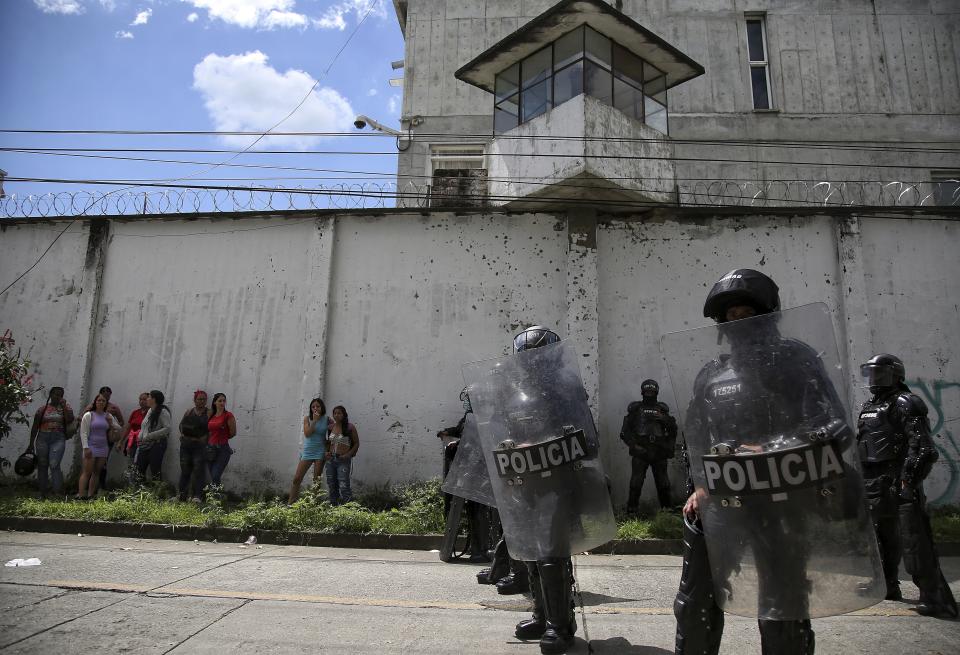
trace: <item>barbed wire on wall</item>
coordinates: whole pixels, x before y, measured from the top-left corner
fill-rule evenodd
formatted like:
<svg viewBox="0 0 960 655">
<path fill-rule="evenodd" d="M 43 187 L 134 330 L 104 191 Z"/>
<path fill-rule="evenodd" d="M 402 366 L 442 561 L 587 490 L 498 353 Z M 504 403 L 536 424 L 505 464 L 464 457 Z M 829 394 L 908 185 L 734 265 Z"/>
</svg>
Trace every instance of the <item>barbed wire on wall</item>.
<svg viewBox="0 0 960 655">
<path fill-rule="evenodd" d="M 0 219 L 236 213 L 281 211 L 448 207 L 502 204 L 518 197 L 470 193 L 434 186 L 424 181 L 408 181 L 401 183 L 368 181 L 311 187 L 270 187 L 192 186 L 140 185 L 148 190 L 125 190 L 118 192 L 73 191 L 0 197 Z M 752 182 L 729 180 L 678 180 L 674 202 L 637 199 L 599 200 L 591 196 L 592 185 L 575 182 L 549 184 L 542 182 L 514 182 L 518 185 L 554 186 L 565 191 L 563 197 L 538 194 L 536 201 L 541 205 L 555 204 L 558 209 L 575 204 L 648 207 L 654 206 L 775 207 L 960 207 L 960 181 L 926 182 L 886 182 L 856 181 L 838 182 L 791 180 Z M 643 195 L 644 190 L 625 183 L 622 189 Z M 581 197 L 568 197 L 570 188 L 582 189 Z M 487 188 L 487 178 L 479 178 L 480 188 Z M 662 187 L 650 190 L 662 194 Z"/>
<path fill-rule="evenodd" d="M 678 184 L 679 203 L 707 206 L 785 207 L 793 205 L 835 207 L 960 207 L 960 182 L 956 180 L 946 180 L 942 182 L 879 182 L 865 181 L 843 182 L 783 181 L 749 182 L 712 180 Z"/>
</svg>

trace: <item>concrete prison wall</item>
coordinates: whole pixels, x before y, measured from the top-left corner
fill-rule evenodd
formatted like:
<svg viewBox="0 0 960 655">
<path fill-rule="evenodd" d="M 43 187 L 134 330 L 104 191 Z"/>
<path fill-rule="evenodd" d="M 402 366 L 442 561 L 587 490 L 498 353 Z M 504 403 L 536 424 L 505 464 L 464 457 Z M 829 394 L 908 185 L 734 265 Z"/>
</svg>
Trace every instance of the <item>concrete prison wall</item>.
<svg viewBox="0 0 960 655">
<path fill-rule="evenodd" d="M 176 422 L 191 405 L 194 389 L 225 393 L 239 427 L 225 483 L 232 491 L 280 490 L 288 484 L 298 456 L 301 420 L 310 398 L 320 395 L 329 407 L 345 404 L 362 440 L 352 476 L 359 485 L 432 478 L 441 472 L 441 450 L 435 431 L 460 419 L 461 363 L 508 354 L 512 335 L 530 323 L 551 325 L 576 345 L 618 505 L 626 500 L 630 458 L 618 435 L 626 404 L 639 397 L 639 381 L 650 376 L 661 381 L 661 399 L 677 408 L 658 348 L 661 334 L 703 325 L 702 301 L 713 280 L 734 267 L 758 267 L 779 282 L 784 307 L 824 301 L 832 311 L 842 359 L 848 367 L 846 395 L 857 405 L 865 396 L 856 379 L 856 366 L 876 350 L 897 353 L 905 359 L 910 385 L 929 405 L 941 457 L 926 487 L 936 504 L 959 501 L 960 338 L 958 220 L 925 214 L 856 214 L 710 213 L 703 210 L 664 209 L 641 215 L 599 216 L 588 210 L 551 214 L 369 212 L 86 219 L 74 221 L 37 267 L 0 298 L 0 330 L 10 328 L 35 362 L 40 384 L 66 386 L 68 400 L 77 410 L 102 384 L 114 388 L 114 399 L 128 415 L 140 391 L 158 388 L 166 394 Z M 0 280 L 4 287 L 32 264 L 67 223 L 57 220 L 10 221 L 0 228 Z M 8 459 L 25 446 L 27 431 L 19 425 L 2 447 Z M 174 482 L 179 471 L 176 434 L 165 459 L 164 476 Z M 678 500 L 683 486 L 679 460 L 671 468 Z M 111 458 L 110 476 L 120 475 L 124 457 Z M 64 459 L 66 471 L 77 458 L 72 445 Z"/>
</svg>

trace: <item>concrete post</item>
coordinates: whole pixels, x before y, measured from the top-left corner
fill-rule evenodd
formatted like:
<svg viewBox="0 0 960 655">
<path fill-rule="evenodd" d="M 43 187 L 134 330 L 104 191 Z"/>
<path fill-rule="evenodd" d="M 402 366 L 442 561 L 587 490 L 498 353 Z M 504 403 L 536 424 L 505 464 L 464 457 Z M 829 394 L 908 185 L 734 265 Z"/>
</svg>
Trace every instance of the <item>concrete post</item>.
<svg viewBox="0 0 960 655">
<path fill-rule="evenodd" d="M 838 309 L 843 323 L 843 334 L 838 345 L 840 358 L 846 369 L 847 398 L 854 416 L 868 395 L 860 383 L 859 366 L 871 356 L 873 347 L 867 303 L 860 218 L 856 215 L 838 218 L 835 224 L 838 255 L 838 279 L 841 286 L 840 293 L 841 305 Z"/>
<path fill-rule="evenodd" d="M 566 271 L 567 327 L 565 337 L 574 343 L 580 358 L 580 369 L 584 385 L 589 397 L 589 405 L 595 421 L 599 415 L 599 334 L 598 311 L 599 279 L 597 247 L 597 225 L 595 210 L 571 210 L 568 215 L 568 234 L 569 242 Z"/>
<path fill-rule="evenodd" d="M 92 399 L 92 364 L 95 357 L 96 329 L 99 313 L 103 280 L 106 263 L 110 229 L 108 219 L 98 218 L 89 220 L 86 254 L 78 292 L 75 296 L 77 305 L 75 327 L 72 333 L 72 341 L 65 350 L 69 353 L 69 365 L 65 386 L 80 402 L 73 408 L 79 420 L 84 405 Z M 71 462 L 68 478 L 79 476 L 82 451 L 77 437 L 68 441 L 68 447 L 73 444 L 73 452 L 66 452 L 63 461 Z"/>
<path fill-rule="evenodd" d="M 308 254 L 308 273 L 307 288 L 310 292 L 304 295 L 301 331 L 303 336 L 302 378 L 300 396 L 303 405 L 301 414 L 306 416 L 309 409 L 308 404 L 312 398 L 325 395 L 325 389 L 329 311 L 333 286 L 333 247 L 336 221 L 335 217 L 322 217 L 317 219 Z"/>
</svg>

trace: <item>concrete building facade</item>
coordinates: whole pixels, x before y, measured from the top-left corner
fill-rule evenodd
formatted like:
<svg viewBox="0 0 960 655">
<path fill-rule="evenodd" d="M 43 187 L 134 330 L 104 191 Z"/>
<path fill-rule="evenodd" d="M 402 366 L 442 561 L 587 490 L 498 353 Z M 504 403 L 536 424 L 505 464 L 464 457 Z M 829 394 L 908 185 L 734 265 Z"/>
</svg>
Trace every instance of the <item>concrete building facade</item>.
<svg viewBox="0 0 960 655">
<path fill-rule="evenodd" d="M 759 195 L 791 205 L 814 204 L 832 192 L 833 201 L 889 205 L 901 187 L 882 187 L 892 182 L 921 184 L 920 195 L 932 194 L 931 182 L 960 176 L 956 142 L 960 121 L 960 4 L 946 0 L 833 0 L 818 2 L 783 0 L 621 0 L 608 3 L 703 66 L 704 74 L 668 90 L 670 150 L 675 168 L 676 201 L 683 204 L 742 204 Z M 399 183 L 429 184 L 437 153 L 456 146 L 483 147 L 491 177 L 499 165 L 490 159 L 493 136 L 493 95 L 454 77 L 459 68 L 559 3 L 549 0 L 393 0 L 406 42 L 402 124 L 413 136 L 411 147 L 399 155 Z M 554 125 L 540 137 L 582 135 L 570 121 Z M 758 103 L 752 78 L 754 68 L 764 71 L 767 101 Z M 638 169 L 634 174 L 641 180 L 657 174 Z M 802 182 L 831 184 L 811 191 Z M 760 39 L 761 55 L 751 47 L 751 40 Z"/>
</svg>

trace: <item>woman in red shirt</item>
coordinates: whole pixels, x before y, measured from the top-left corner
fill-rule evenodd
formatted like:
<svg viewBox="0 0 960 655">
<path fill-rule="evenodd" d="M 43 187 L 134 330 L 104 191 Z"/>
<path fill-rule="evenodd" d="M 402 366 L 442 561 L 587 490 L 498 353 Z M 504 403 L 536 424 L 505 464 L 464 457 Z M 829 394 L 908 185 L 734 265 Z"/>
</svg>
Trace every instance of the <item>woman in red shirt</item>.
<svg viewBox="0 0 960 655">
<path fill-rule="evenodd" d="M 228 443 L 236 434 L 236 424 L 234 415 L 225 409 L 226 397 L 224 393 L 216 393 L 213 398 L 213 413 L 208 422 L 209 434 L 207 452 L 207 458 L 209 465 L 212 484 L 217 486 L 221 485 L 221 479 L 233 452 Z"/>
</svg>

